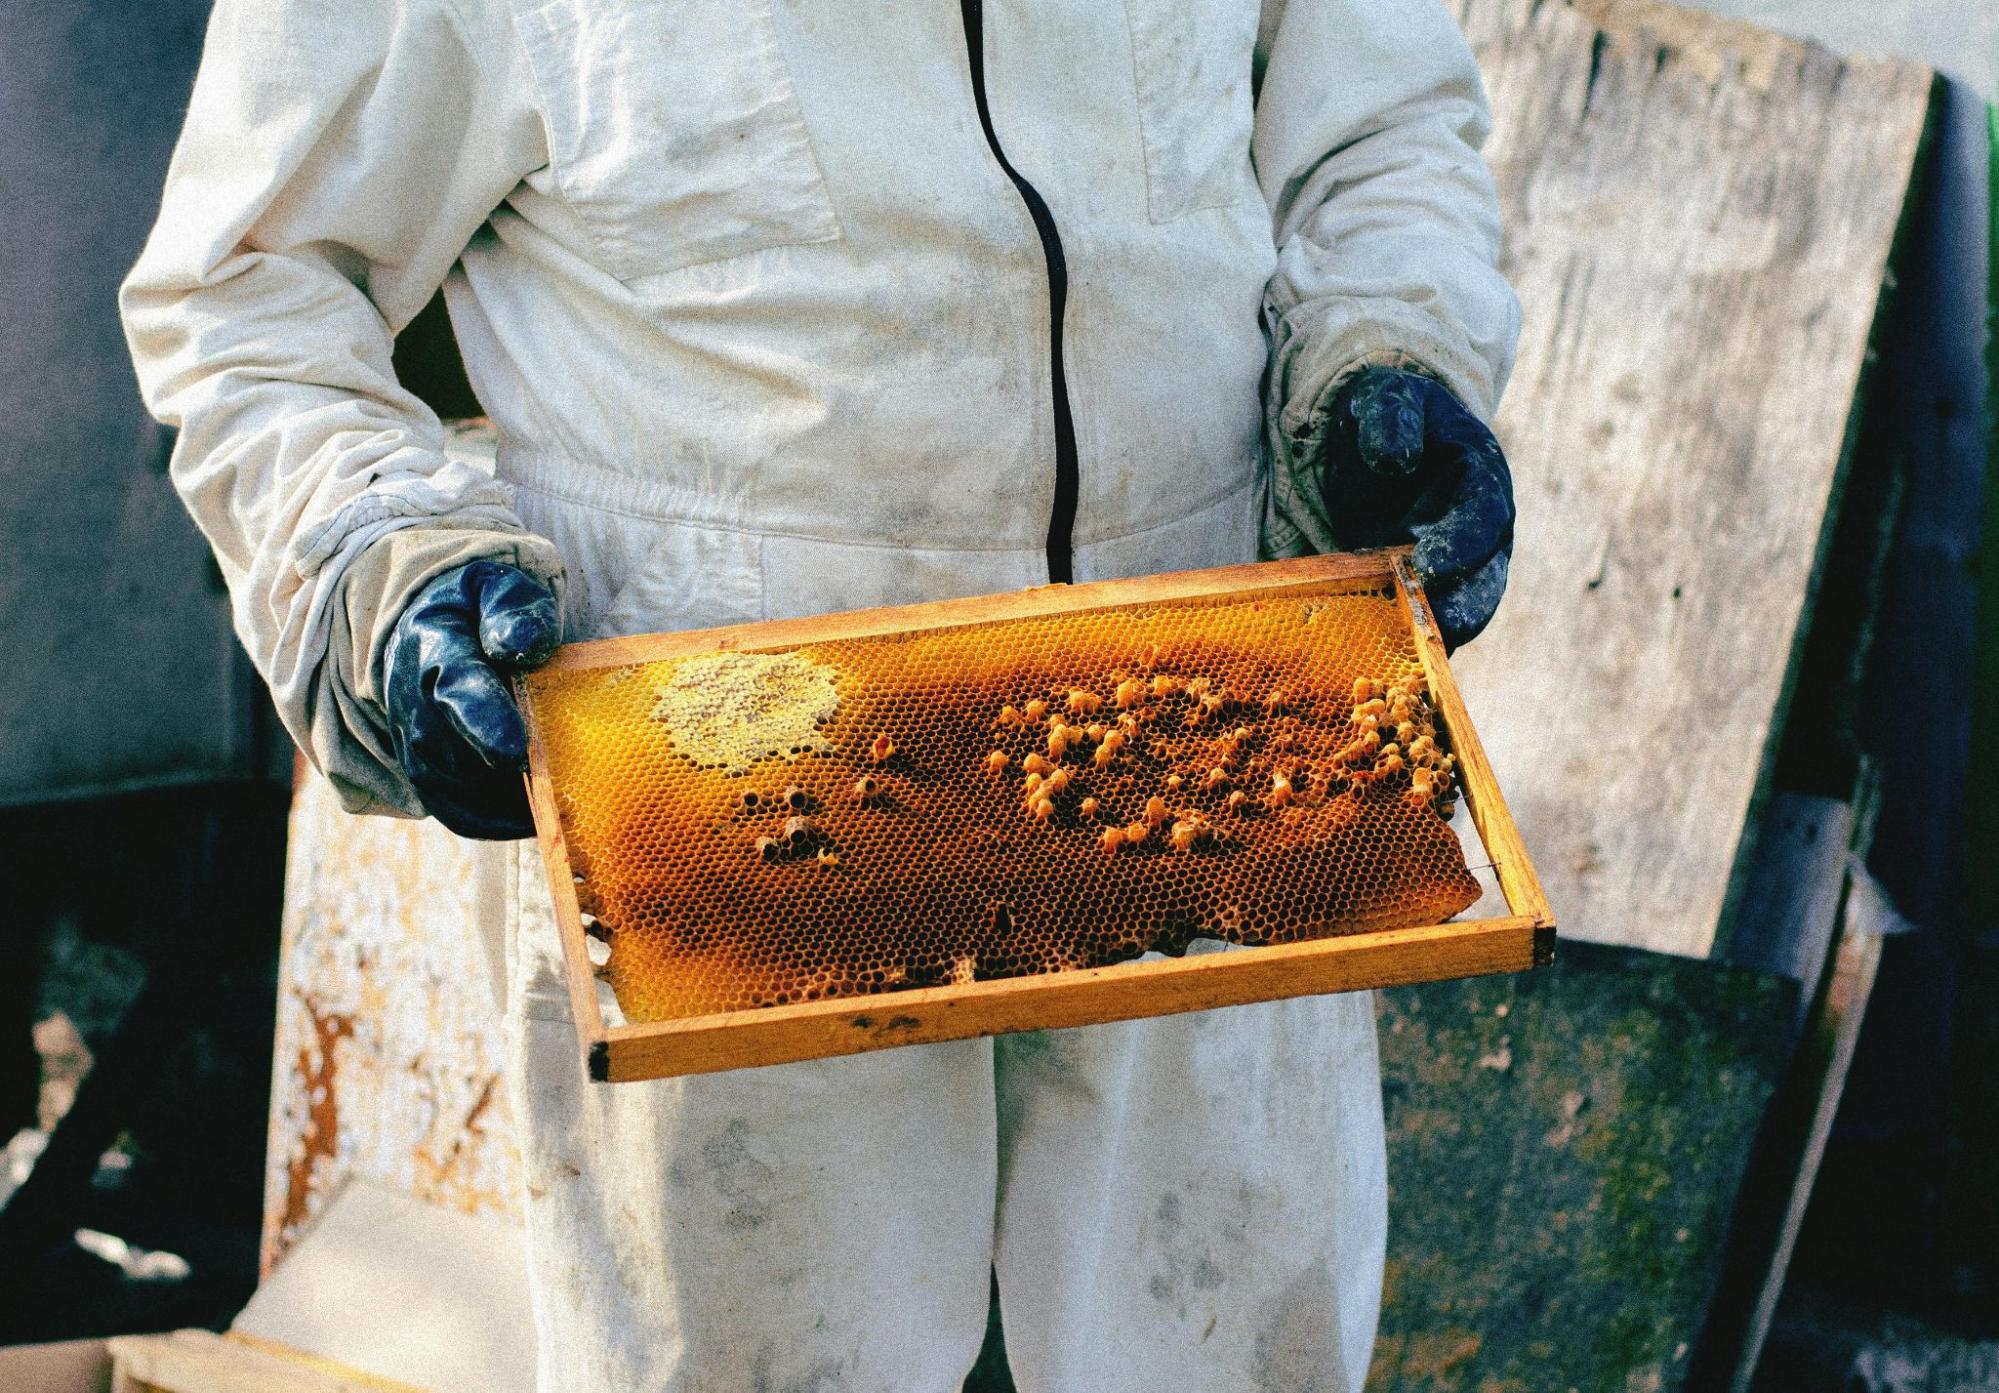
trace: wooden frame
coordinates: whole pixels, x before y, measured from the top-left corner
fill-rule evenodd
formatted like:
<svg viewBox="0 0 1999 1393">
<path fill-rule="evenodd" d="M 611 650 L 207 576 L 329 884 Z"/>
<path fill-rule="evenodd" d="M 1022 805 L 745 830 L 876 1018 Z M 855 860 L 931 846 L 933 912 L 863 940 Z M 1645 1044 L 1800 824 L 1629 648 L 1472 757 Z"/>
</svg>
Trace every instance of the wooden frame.
<svg viewBox="0 0 1999 1393">
<path fill-rule="evenodd" d="M 1435 702 L 1456 754 L 1463 795 L 1510 912 L 1498 918 L 1347 935 L 1293 944 L 731 1012 L 639 1025 L 608 1025 L 603 1019 L 544 749 L 530 742 L 529 793 L 553 897 L 574 1014 L 591 1078 L 601 1081 L 637 1080 L 849 1054 L 886 1047 L 1035 1029 L 1060 1028 L 1298 996 L 1524 970 L 1553 961 L 1554 920 L 1446 662 L 1439 631 L 1402 549 L 1247 565 L 706 630 L 578 643 L 559 650 L 545 670 L 588 670 L 724 650 L 762 650 L 880 634 L 1231 594 L 1392 587 L 1408 618 Z"/>
</svg>

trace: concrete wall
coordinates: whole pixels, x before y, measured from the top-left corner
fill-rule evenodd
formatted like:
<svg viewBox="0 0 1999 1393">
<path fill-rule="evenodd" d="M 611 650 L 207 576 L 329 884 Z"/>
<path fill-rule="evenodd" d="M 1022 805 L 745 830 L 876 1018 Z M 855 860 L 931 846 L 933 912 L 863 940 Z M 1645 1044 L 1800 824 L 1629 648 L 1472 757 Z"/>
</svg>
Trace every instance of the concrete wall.
<svg viewBox="0 0 1999 1393">
<path fill-rule="evenodd" d="M 170 440 L 143 411 L 117 317 L 114 292 L 150 227 L 191 84 L 209 0 L 61 0 L 0 8 L 0 269 L 0 611 L 0 804 L 25 803 L 248 772 L 261 695 L 231 637 L 219 575 L 163 472 Z"/>
</svg>

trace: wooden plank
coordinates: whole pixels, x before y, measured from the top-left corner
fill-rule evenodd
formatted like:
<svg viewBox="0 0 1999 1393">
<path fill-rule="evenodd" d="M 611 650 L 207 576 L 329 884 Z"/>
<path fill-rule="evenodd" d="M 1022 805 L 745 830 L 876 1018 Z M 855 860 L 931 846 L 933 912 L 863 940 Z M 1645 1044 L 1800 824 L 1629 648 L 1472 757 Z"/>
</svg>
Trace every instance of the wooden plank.
<svg viewBox="0 0 1999 1393">
<path fill-rule="evenodd" d="M 568 987 L 589 1074 L 613 1082 L 772 1064 L 918 1043 L 1027 1030 L 1068 1027 L 1294 996 L 1525 969 L 1550 960 L 1553 918 L 1450 671 L 1434 621 L 1401 548 L 1027 591 L 778 622 L 592 642 L 565 647 L 543 671 L 591 670 L 723 650 L 771 651 L 810 643 L 1094 610 L 1248 595 L 1376 589 L 1397 594 L 1457 757 L 1460 786 L 1509 904 L 1507 916 L 1273 947 L 821 1001 L 636 1025 L 605 1023 L 545 748 L 531 738 L 528 792 L 561 940 Z M 531 730 L 536 677 L 519 679 Z"/>
<path fill-rule="evenodd" d="M 358 1372 L 272 1344 L 198 1330 L 181 1330 L 162 1335 L 121 1337 L 108 1342 L 114 1365 L 114 1388 L 163 1393 L 424 1393 L 414 1386 Z"/>
<path fill-rule="evenodd" d="M 1689 1387 L 1746 1391 L 1772 1322 L 1847 1076 L 1878 962 L 1882 935 L 1906 927 L 1863 868 L 1873 842 L 1880 805 L 1874 767 L 1863 761 L 1850 804 L 1786 793 L 1771 798 L 1772 817 L 1760 833 L 1742 933 L 1733 934 L 1728 961 L 1780 974 L 1799 984 L 1797 1047 L 1762 1120 L 1741 1187 L 1710 1318 L 1702 1331 L 1688 1375 Z"/>
<path fill-rule="evenodd" d="M 301 1381 L 290 1386 L 302 1393 L 318 1393 L 323 1385 L 324 1393 L 345 1393 L 350 1387 L 356 1393 L 431 1393 L 416 1385 L 355 1369 L 337 1361 L 291 1348 L 281 1343 L 232 1330 L 220 1337 L 230 1345 L 298 1371 Z M 304 1381 L 312 1378 L 322 1379 L 323 1384 Z"/>
<path fill-rule="evenodd" d="M 1776 1315 L 1790 1264 L 1855 1053 L 1882 954 L 1881 925 L 1856 903 L 1850 888 L 1847 913 L 1822 992 L 1786 1090 L 1809 1107 L 1803 1123 L 1802 1145 L 1782 1215 L 1775 1249 L 1749 1315 L 1737 1365 L 1729 1385 L 1730 1393 L 1750 1393 L 1756 1368 Z"/>
<path fill-rule="evenodd" d="M 1559 962 L 1546 972 L 1404 987 L 1380 994 L 1380 1034 L 1390 1196 L 1384 1302 L 1369 1389 L 1379 1393 L 1544 1393 L 1679 1390 L 1713 1295 L 1717 1265 L 1755 1131 L 1790 1054 L 1796 983 L 1759 973 L 1633 950 L 1565 943 Z"/>
<path fill-rule="evenodd" d="M 1553 929 L 1523 916 L 1498 920 L 1369 933 L 1306 942 L 932 988 L 612 1028 L 589 1051 L 592 1076 L 613 1082 L 789 1062 L 898 1046 L 1013 1032 L 1071 1027 L 1306 995 L 1370 989 L 1419 981 L 1526 971 L 1552 961 Z"/>
<path fill-rule="evenodd" d="M 357 1180 L 349 1183 L 232 1320 L 230 1335 L 442 1393 L 532 1393 L 536 1351 L 526 1252 L 519 1220 L 498 1216 L 475 1217 Z"/>
<path fill-rule="evenodd" d="M 1411 621 L 1426 677 L 1465 783 L 1470 814 L 1512 912 L 1552 927 L 1554 919 L 1535 868 L 1500 790 L 1491 762 L 1472 723 L 1448 662 L 1440 630 L 1406 556 L 1398 555 L 1394 560 L 1397 595 Z"/>
<path fill-rule="evenodd" d="M 1787 792 L 1772 795 L 1758 831 L 1746 888 L 1725 959 L 1738 966 L 1784 975 L 1810 986 L 1819 982 L 1837 933 L 1856 823 L 1854 805 L 1847 800 Z"/>
<path fill-rule="evenodd" d="M 434 821 L 351 816 L 323 776 L 307 773 L 296 786 L 290 820 L 265 1183 L 262 1271 L 267 1275 L 351 1181 L 367 1182 L 461 1213 L 520 1214 L 520 1156 L 503 1075 L 503 974 L 495 969 L 500 946 L 482 941 L 481 928 L 497 920 L 502 876 L 514 874 L 515 852 L 458 838 Z"/>
<path fill-rule="evenodd" d="M 1497 123 L 1489 149 L 1507 220 L 1505 268 L 1526 310 L 1520 360 L 1496 425 L 1515 465 L 1520 520 L 1510 595 L 1490 630 L 1455 659 L 1456 670 L 1568 935 L 1693 956 L 1708 954 L 1736 876 L 1740 834 L 1761 798 L 1841 486 L 1850 422 L 1890 254 L 1930 117 L 1932 74 L 1913 63 L 1845 59 L 1763 30 L 1641 0 L 1461 0 L 1460 12 L 1487 79 Z"/>
<path fill-rule="evenodd" d="M 1965 949 L 1958 968 L 1952 1100 L 1954 1136 L 1942 1207 L 1942 1228 L 1950 1236 L 1943 1260 L 1954 1270 L 1973 1272 L 1987 1299 L 1999 1304 L 1999 1189 L 1991 1181 L 1999 1151 L 1999 1073 L 1990 1066 L 1999 1056 L 1999 860 L 1989 850 L 1999 846 L 1999 723 L 1989 714 L 1999 710 L 1999 468 L 1987 468 L 1982 499 L 1982 538 L 1973 566 L 1978 581 L 1978 614 L 1968 710 L 1980 714 L 1971 721 L 1965 837 L 1967 846 L 1987 850 L 1972 857 L 1963 891 Z M 1999 107 L 1987 108 L 1987 234 L 1986 247 L 1988 323 L 1999 326 Z M 1986 458 L 1999 462 L 1999 332 L 1986 339 Z"/>
<path fill-rule="evenodd" d="M 109 1393 L 114 1375 L 105 1342 L 101 1339 L 80 1339 L 52 1343 L 0 1346 L 0 1389 L 20 1390 L 24 1393 Z"/>
</svg>

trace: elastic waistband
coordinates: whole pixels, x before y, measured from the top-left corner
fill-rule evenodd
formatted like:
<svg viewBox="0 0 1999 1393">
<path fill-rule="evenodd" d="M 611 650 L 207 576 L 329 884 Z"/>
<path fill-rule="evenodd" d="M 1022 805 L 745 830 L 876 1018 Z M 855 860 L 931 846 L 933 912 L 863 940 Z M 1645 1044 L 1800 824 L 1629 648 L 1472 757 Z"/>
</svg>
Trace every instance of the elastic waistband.
<svg viewBox="0 0 1999 1393">
<path fill-rule="evenodd" d="M 754 530 L 745 526 L 743 499 L 730 508 L 728 493 L 719 487 L 697 490 L 677 487 L 663 479 L 648 479 L 622 472 L 592 461 L 509 446 L 503 439 L 496 452 L 496 468 L 501 481 L 547 497 L 595 510 L 655 521 L 728 529 Z"/>
</svg>

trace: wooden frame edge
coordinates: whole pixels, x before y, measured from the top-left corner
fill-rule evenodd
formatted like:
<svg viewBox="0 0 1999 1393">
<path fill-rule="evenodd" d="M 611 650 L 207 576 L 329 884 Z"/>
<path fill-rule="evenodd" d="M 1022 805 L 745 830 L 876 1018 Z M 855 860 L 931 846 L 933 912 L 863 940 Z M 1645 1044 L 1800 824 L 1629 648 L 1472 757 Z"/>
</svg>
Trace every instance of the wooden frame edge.
<svg viewBox="0 0 1999 1393">
<path fill-rule="evenodd" d="M 1410 550 L 1404 547 L 1068 585 L 1060 583 L 998 594 L 651 635 L 591 640 L 564 645 L 538 673 L 583 671 L 746 647 L 757 650 L 1103 609 L 1141 603 L 1168 603 L 1222 593 L 1276 592 L 1348 582 L 1393 581 L 1393 558 Z"/>
<path fill-rule="evenodd" d="M 607 1027 L 596 998 L 596 970 L 589 957 L 587 936 L 583 927 L 544 746 L 534 730 L 530 713 L 529 768 L 526 776 L 537 841 L 551 896 L 573 1016 L 586 1050 L 605 1035 Z M 526 695 L 517 686 L 517 698 Z M 523 711 L 531 709 L 523 698 Z"/>
<path fill-rule="evenodd" d="M 983 982 L 976 996 L 948 986 L 716 1014 L 644 1025 L 612 1027 L 587 1042 L 592 1079 L 613 1082 L 684 1075 L 862 1053 L 881 1048 L 1045 1029 L 1057 1029 L 1312 995 L 1372 989 L 1446 977 L 1490 975 L 1528 970 L 1544 962 L 1553 931 L 1521 915 L 1494 919 L 1345 935 L 1238 951 L 1224 950 Z"/>
<path fill-rule="evenodd" d="M 1410 618 L 1429 687 L 1457 763 L 1461 786 L 1474 824 L 1485 847 L 1509 910 L 1551 930 L 1555 924 L 1551 909 L 1448 664 L 1441 631 L 1416 578 L 1405 550 L 1390 558 L 1397 596 Z"/>
</svg>

